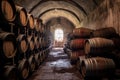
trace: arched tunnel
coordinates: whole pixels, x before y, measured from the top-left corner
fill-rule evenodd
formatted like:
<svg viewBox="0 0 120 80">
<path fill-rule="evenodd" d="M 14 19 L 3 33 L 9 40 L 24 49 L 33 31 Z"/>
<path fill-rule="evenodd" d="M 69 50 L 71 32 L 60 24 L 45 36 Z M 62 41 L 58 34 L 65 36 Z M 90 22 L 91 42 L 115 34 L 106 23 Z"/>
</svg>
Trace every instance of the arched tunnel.
<svg viewBox="0 0 120 80">
<path fill-rule="evenodd" d="M 0 72 L 0 80 L 119 80 L 120 78 L 120 35 L 120 0 L 1 0 L 0 3 L 0 25 L 1 23 L 0 32 Z"/>
</svg>

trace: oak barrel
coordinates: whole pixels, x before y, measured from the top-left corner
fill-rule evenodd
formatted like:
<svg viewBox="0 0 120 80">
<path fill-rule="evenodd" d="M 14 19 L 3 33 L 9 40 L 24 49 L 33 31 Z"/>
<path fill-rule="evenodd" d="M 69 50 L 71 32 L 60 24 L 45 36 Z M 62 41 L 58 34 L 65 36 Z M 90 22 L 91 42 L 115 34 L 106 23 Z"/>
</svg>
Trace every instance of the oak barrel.
<svg viewBox="0 0 120 80">
<path fill-rule="evenodd" d="M 116 32 L 114 28 L 112 27 L 106 27 L 108 28 L 103 28 L 96 30 L 92 32 L 91 37 L 100 37 L 107 38 L 111 38 L 116 36 Z"/>
<path fill-rule="evenodd" d="M 16 52 L 16 39 L 14 34 L 12 33 L 5 32 L 1 32 L 0 35 L 0 53 L 2 54 L 0 54 L 2 57 L 9 58 L 13 58 L 15 56 Z"/>
<path fill-rule="evenodd" d="M 77 60 L 76 66 L 79 71 L 81 70 L 81 67 L 82 61 L 86 59 L 87 58 L 84 54 L 83 56 L 79 56 Z"/>
<path fill-rule="evenodd" d="M 20 79 L 26 80 L 28 78 L 30 70 L 29 72 L 30 68 L 29 67 L 29 62 L 25 59 L 21 59 L 23 60 L 19 61 L 18 70 L 18 75 Z"/>
<path fill-rule="evenodd" d="M 32 55 L 31 55 L 28 60 L 29 61 L 30 71 L 31 72 L 33 72 L 35 70 L 36 66 L 35 57 Z"/>
<path fill-rule="evenodd" d="M 93 30 L 87 28 L 81 27 L 82 28 L 77 28 L 73 29 L 73 36 L 79 38 L 89 38 L 91 35 L 91 33 Z"/>
<path fill-rule="evenodd" d="M 16 5 L 16 24 L 17 24 L 21 27 L 26 27 L 27 26 L 28 18 L 26 9 L 23 7 Z"/>
<path fill-rule="evenodd" d="M 76 49 L 84 49 L 85 41 L 85 39 L 73 39 L 75 40 L 71 40 L 70 44 L 70 48 L 73 50 Z"/>
<path fill-rule="evenodd" d="M 26 36 L 23 34 L 19 34 L 17 38 L 17 42 L 18 52 L 21 53 L 25 53 L 26 52 L 28 48 L 28 44 Z"/>
<path fill-rule="evenodd" d="M 111 59 L 99 57 L 95 57 L 93 58 L 89 58 L 82 61 L 81 68 L 82 72 L 81 70 L 82 74 L 82 76 L 85 77 L 93 76 L 104 77 L 109 76 L 114 74 L 115 66 L 115 64 L 113 60 Z"/>
<path fill-rule="evenodd" d="M 35 28 L 34 23 L 34 19 L 33 15 L 28 13 L 27 16 L 28 14 L 28 25 L 29 29 L 33 29 L 32 30 Z"/>
<path fill-rule="evenodd" d="M 15 20 L 16 14 L 15 4 L 14 4 L 13 0 L 0 0 L 0 18 L 1 16 L 0 20 L 2 21 L 4 21 L 13 22 Z M 2 19 L 3 20 L 1 20 L 1 19 Z"/>
<path fill-rule="evenodd" d="M 37 67 L 40 65 L 41 59 L 40 53 L 39 52 L 35 54 L 35 58 L 36 66 Z"/>
<path fill-rule="evenodd" d="M 84 50 L 79 50 L 75 51 L 72 51 L 70 54 L 70 59 L 73 60 L 77 60 L 79 56 L 81 56 L 85 55 Z"/>
<path fill-rule="evenodd" d="M 7 65 L 5 66 L 4 67 L 4 72 L 3 70 L 4 79 L 2 80 L 18 80 L 17 74 L 17 70 L 15 66 L 13 65 Z"/>
<path fill-rule="evenodd" d="M 89 54 L 94 55 L 102 54 L 111 52 L 114 48 L 114 44 L 112 40 L 103 38 L 96 37 L 98 38 L 92 38 L 85 41 L 85 54 Z"/>
<path fill-rule="evenodd" d="M 34 37 L 31 35 L 27 37 L 28 43 L 28 47 L 30 51 L 33 51 L 35 47 L 34 41 Z"/>
</svg>

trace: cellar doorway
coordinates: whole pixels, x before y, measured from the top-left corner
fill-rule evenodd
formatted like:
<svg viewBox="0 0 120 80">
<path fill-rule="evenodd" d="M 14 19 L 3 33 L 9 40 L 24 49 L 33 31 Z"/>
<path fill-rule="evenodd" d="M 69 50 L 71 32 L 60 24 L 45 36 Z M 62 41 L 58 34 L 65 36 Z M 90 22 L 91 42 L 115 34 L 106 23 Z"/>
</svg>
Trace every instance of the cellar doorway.
<svg viewBox="0 0 120 80">
<path fill-rule="evenodd" d="M 55 30 L 54 35 L 54 46 L 57 47 L 63 47 L 64 34 L 63 30 L 59 28 Z"/>
</svg>

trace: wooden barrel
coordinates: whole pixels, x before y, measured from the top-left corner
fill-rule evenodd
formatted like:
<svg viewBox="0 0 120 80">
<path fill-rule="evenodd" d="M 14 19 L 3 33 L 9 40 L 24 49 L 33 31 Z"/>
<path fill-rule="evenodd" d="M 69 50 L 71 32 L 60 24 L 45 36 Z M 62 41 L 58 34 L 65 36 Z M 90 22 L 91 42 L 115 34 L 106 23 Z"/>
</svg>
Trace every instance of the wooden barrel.
<svg viewBox="0 0 120 80">
<path fill-rule="evenodd" d="M 40 53 L 36 53 L 35 56 L 36 67 L 38 67 L 39 66 L 41 62 L 41 58 Z"/>
<path fill-rule="evenodd" d="M 33 51 L 35 47 L 34 41 L 34 37 L 33 36 L 29 36 L 27 37 L 28 43 L 28 47 L 30 51 Z"/>
<path fill-rule="evenodd" d="M 28 60 L 29 62 L 30 72 L 33 72 L 35 70 L 36 66 L 35 57 L 32 55 L 31 55 Z"/>
<path fill-rule="evenodd" d="M 28 18 L 26 9 L 23 7 L 16 5 L 16 12 L 17 10 L 16 15 L 16 24 L 17 24 L 21 27 L 26 27 L 27 26 Z"/>
<path fill-rule="evenodd" d="M 93 30 L 86 28 L 80 27 L 82 28 L 77 28 L 73 29 L 73 36 L 79 38 L 89 38 L 91 35 L 91 33 Z"/>
<path fill-rule="evenodd" d="M 100 37 L 107 38 L 111 38 L 116 36 L 116 32 L 114 28 L 112 27 L 107 27 L 109 28 L 104 28 L 96 30 L 92 32 L 91 37 Z"/>
<path fill-rule="evenodd" d="M 79 56 L 81 56 L 85 55 L 84 50 L 80 50 L 76 51 L 72 51 L 70 54 L 70 59 L 73 60 L 77 60 Z"/>
<path fill-rule="evenodd" d="M 82 61 L 81 68 L 82 72 L 81 70 L 83 77 L 88 77 L 92 76 L 96 77 L 96 76 L 100 77 L 104 77 L 109 76 L 114 74 L 115 66 L 115 64 L 113 60 L 111 59 L 99 57 L 94 57 L 96 58 L 89 58 Z"/>
<path fill-rule="evenodd" d="M 28 16 L 28 25 L 29 29 L 33 29 L 32 30 L 35 28 L 34 23 L 34 18 L 32 14 L 27 14 Z"/>
<path fill-rule="evenodd" d="M 111 52 L 114 48 L 114 44 L 112 40 L 103 38 L 92 38 L 85 41 L 85 54 L 95 55 L 107 53 Z"/>
<path fill-rule="evenodd" d="M 21 53 L 25 53 L 26 52 L 28 48 L 28 44 L 26 36 L 23 34 L 19 34 L 17 38 L 17 42 L 18 52 Z"/>
<path fill-rule="evenodd" d="M 29 63 L 26 59 L 22 59 L 24 60 L 19 61 L 18 70 L 18 75 L 20 79 L 26 80 L 28 78 L 30 70 L 29 72 L 30 68 L 29 70 Z"/>
<path fill-rule="evenodd" d="M 41 24 L 40 19 L 36 18 L 34 20 L 35 29 L 38 33 L 40 30 Z"/>
<path fill-rule="evenodd" d="M 79 71 L 81 71 L 81 67 L 82 61 L 86 59 L 87 58 L 84 54 L 83 56 L 79 56 L 77 60 L 76 67 Z"/>
<path fill-rule="evenodd" d="M 75 40 L 71 40 L 70 45 L 70 49 L 74 50 L 77 49 L 84 49 L 85 41 L 85 39 L 73 39 Z"/>
<path fill-rule="evenodd" d="M 38 49 L 39 49 L 40 45 L 39 41 L 40 43 L 40 41 L 38 36 L 35 36 L 34 38 L 35 48 Z"/>
<path fill-rule="evenodd" d="M 1 32 L 0 35 L 0 51 L 1 55 L 0 53 L 1 57 L 9 58 L 13 58 L 15 56 L 16 52 L 16 39 L 14 34 L 12 33 L 5 32 Z"/>
<path fill-rule="evenodd" d="M 17 74 L 17 70 L 15 66 L 7 65 L 5 66 L 4 67 L 3 73 L 4 79 L 2 80 L 18 80 Z"/>
<path fill-rule="evenodd" d="M 16 16 L 16 12 L 15 5 L 13 1 L 14 0 L 0 0 L 0 20 L 2 21 L 3 20 L 4 22 L 4 20 L 10 22 L 14 21 Z M 2 20 L 1 20 L 1 19 L 2 19 Z"/>
</svg>

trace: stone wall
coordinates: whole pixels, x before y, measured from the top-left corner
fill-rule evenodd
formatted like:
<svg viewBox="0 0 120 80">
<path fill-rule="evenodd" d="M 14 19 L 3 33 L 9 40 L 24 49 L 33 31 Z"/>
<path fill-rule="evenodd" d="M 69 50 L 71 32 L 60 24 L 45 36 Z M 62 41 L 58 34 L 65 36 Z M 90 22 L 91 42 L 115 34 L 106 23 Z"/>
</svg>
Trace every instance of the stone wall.
<svg viewBox="0 0 120 80">
<path fill-rule="evenodd" d="M 93 29 L 97 29 L 105 27 L 114 27 L 116 31 L 116 32 L 120 34 L 120 0 L 104 0 L 104 2 L 100 4 L 97 8 L 86 17 L 83 22 L 82 25 L 83 26 Z"/>
</svg>

